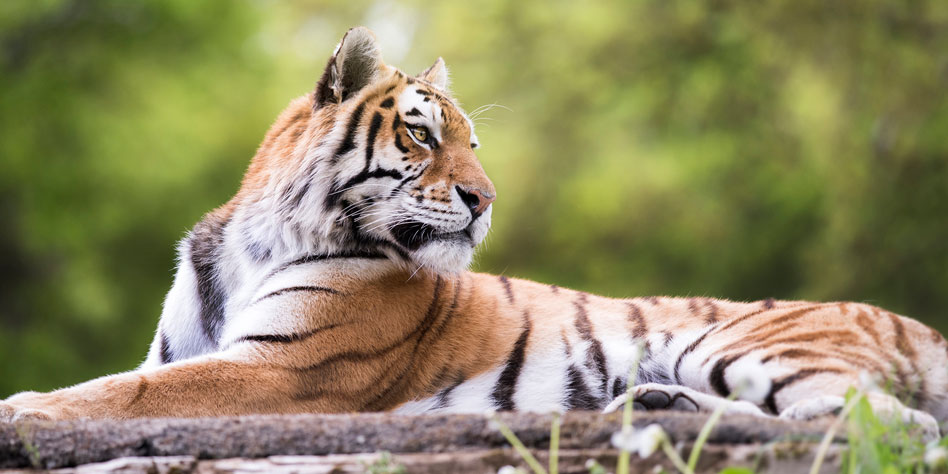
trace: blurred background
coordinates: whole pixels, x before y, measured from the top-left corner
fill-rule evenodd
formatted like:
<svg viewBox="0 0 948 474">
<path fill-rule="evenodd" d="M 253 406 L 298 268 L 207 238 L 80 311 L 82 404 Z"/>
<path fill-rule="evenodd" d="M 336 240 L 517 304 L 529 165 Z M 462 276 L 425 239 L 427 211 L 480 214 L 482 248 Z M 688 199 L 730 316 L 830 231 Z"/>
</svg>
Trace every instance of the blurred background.
<svg viewBox="0 0 948 474">
<path fill-rule="evenodd" d="M 230 198 L 268 125 L 292 98 L 310 92 L 333 48 L 348 27 L 363 24 L 378 32 L 388 62 L 416 74 L 442 55 L 452 70 L 454 94 L 469 111 L 486 104 L 500 104 L 479 117 L 480 158 L 499 191 L 492 233 L 477 259 L 476 270 L 529 278 L 613 296 L 668 295 L 866 301 L 948 329 L 948 2 L 887 0 L 657 1 L 562 1 L 400 2 L 217 0 L 7 0 L 0 3 L 0 398 L 24 389 L 47 390 L 134 367 L 143 359 L 173 277 L 175 243 L 206 212 Z"/>
</svg>

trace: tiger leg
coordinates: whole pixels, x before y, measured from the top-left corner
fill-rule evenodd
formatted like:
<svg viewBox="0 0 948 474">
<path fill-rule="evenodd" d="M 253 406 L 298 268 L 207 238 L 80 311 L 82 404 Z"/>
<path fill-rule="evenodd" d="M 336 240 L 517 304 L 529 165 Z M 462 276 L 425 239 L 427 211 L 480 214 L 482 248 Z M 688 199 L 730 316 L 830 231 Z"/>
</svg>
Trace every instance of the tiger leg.
<svg viewBox="0 0 948 474">
<path fill-rule="evenodd" d="M 725 414 L 746 414 L 760 416 L 767 416 L 760 408 L 750 402 L 742 400 L 736 400 L 732 401 L 722 397 L 701 392 L 685 386 L 654 383 L 648 383 L 635 386 L 631 392 L 635 409 L 648 410 L 656 410 L 660 409 L 680 411 L 703 412 L 711 412 L 723 406 Z M 607 405 L 602 413 L 610 413 L 622 407 L 628 399 L 630 393 L 623 393 Z"/>
<path fill-rule="evenodd" d="M 938 439 L 940 435 L 939 424 L 933 416 L 925 412 L 907 407 L 894 397 L 883 393 L 872 392 L 866 395 L 868 401 L 874 414 L 884 422 L 889 423 L 901 423 L 907 425 L 918 425 L 921 429 L 921 434 L 926 441 Z M 809 420 L 831 415 L 839 415 L 846 403 L 845 398 L 841 396 L 827 395 L 799 400 L 786 408 L 780 413 L 779 418 L 794 420 Z"/>
<path fill-rule="evenodd" d="M 284 369 L 273 364 L 266 366 L 255 362 L 208 356 L 165 365 L 158 368 L 128 372 L 99 378 L 71 387 L 47 393 L 23 392 L 0 402 L 0 422 L 34 419 L 64 420 L 81 418 L 122 419 L 145 417 L 188 417 L 234 415 L 257 413 L 288 413 L 308 411 L 313 408 L 304 401 L 296 401 L 289 395 L 296 387 L 292 386 L 294 378 Z"/>
</svg>

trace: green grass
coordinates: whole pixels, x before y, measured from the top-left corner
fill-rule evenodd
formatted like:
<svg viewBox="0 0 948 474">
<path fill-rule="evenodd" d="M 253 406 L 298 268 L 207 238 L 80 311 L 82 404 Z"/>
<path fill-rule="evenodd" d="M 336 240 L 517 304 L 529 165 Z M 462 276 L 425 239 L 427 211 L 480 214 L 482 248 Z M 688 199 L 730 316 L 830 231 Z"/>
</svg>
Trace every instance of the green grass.
<svg viewBox="0 0 948 474">
<path fill-rule="evenodd" d="M 845 406 L 828 429 L 820 444 L 811 448 L 814 458 L 810 473 L 817 473 L 824 469 L 825 456 L 837 435 L 845 433 L 848 437 L 844 449 L 840 452 L 842 459 L 840 473 L 845 474 L 879 473 L 884 474 L 909 473 L 948 473 L 948 436 L 926 445 L 917 432 L 900 421 L 885 422 L 873 413 L 865 393 L 854 388 L 847 394 Z M 662 432 L 658 445 L 680 473 L 687 474 L 694 472 L 707 438 L 722 415 L 722 409 L 710 415 L 694 444 L 686 465 L 678 450 Z M 535 474 L 557 474 L 556 462 L 551 462 L 549 471 L 544 469 L 512 431 L 497 418 L 495 414 L 490 414 L 491 420 L 524 458 Z M 624 411 L 622 424 L 617 436 L 624 433 L 626 440 L 635 440 L 630 435 L 636 432 L 632 425 L 632 401 L 630 396 Z M 620 455 L 614 473 L 627 474 L 630 468 L 629 457 L 635 446 L 625 446 L 620 444 Z M 557 456 L 560 418 L 555 414 L 551 442 L 551 461 Z M 755 470 L 744 466 L 733 466 L 721 470 L 720 474 L 753 474 Z M 586 466 L 590 474 L 603 474 L 611 471 L 593 459 Z"/>
</svg>

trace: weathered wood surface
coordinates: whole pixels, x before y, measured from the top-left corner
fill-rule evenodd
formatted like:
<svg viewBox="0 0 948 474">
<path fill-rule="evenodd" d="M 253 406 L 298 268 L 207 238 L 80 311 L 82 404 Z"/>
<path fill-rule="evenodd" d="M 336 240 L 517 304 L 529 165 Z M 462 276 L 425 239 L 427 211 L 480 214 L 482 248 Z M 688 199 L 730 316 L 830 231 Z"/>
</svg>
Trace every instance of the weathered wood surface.
<svg viewBox="0 0 948 474">
<path fill-rule="evenodd" d="M 355 415 L 309 415 L 184 419 L 149 419 L 116 421 L 35 422 L 17 425 L 0 425 L 0 468 L 59 468 L 82 466 L 78 472 L 360 472 L 364 467 L 358 454 L 388 451 L 412 472 L 495 472 L 498 467 L 516 462 L 517 456 L 505 448 L 506 440 L 483 416 L 467 415 L 400 416 L 387 414 L 359 414 Z M 822 437 L 826 423 L 793 423 L 772 419 L 735 416 L 725 418 L 712 433 L 707 460 L 717 466 L 749 452 L 785 459 L 806 457 L 810 446 Z M 608 441 L 620 425 L 619 414 L 601 415 L 594 413 L 571 412 L 564 415 L 561 436 L 564 464 L 565 472 L 586 472 L 581 467 L 589 457 L 611 460 L 615 453 Z M 526 445 L 542 455 L 549 446 L 550 415 L 505 412 L 499 416 L 516 432 Z M 692 442 L 706 419 L 705 415 L 671 412 L 653 412 L 636 415 L 636 426 L 659 422 L 676 442 Z M 648 465 L 653 465 L 664 457 L 659 452 Z M 89 465 L 109 461 L 113 464 Z M 781 442 L 774 451 L 773 442 Z"/>
</svg>

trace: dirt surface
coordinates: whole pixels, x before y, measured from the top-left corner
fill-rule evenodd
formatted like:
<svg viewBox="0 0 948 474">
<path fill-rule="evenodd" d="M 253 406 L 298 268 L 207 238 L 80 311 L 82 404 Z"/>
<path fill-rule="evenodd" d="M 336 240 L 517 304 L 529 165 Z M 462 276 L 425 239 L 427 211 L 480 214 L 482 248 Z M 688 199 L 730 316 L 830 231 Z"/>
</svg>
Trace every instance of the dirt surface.
<svg viewBox="0 0 948 474">
<path fill-rule="evenodd" d="M 0 425 L 0 468 L 37 468 L 54 469 L 81 466 L 78 472 L 361 472 L 375 457 L 364 455 L 386 451 L 411 472 L 494 472 L 503 464 L 516 464 L 518 459 L 499 432 L 483 416 L 461 415 L 402 416 L 383 414 L 360 414 L 356 415 L 310 415 L 185 419 L 148 419 L 115 421 L 36 422 L 16 425 Z M 795 472 L 782 469 L 786 461 L 804 462 L 827 428 L 824 422 L 797 423 L 733 415 L 722 420 L 712 433 L 702 466 L 711 471 L 730 464 L 766 466 L 770 472 Z M 590 458 L 602 459 L 606 463 L 614 462 L 615 451 L 610 444 L 610 436 L 621 427 L 619 414 L 604 415 L 572 411 L 564 415 L 560 445 L 563 455 L 565 472 L 586 472 L 582 465 Z M 653 412 L 636 415 L 635 426 L 659 423 L 676 443 L 690 444 L 706 420 L 706 415 L 671 412 Z M 514 430 L 525 444 L 543 457 L 549 446 L 551 416 L 521 413 L 501 413 L 500 418 Z M 665 458 L 659 452 L 647 460 L 649 468 Z"/>
</svg>

